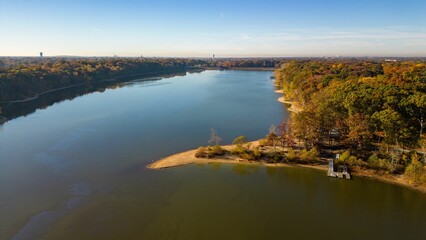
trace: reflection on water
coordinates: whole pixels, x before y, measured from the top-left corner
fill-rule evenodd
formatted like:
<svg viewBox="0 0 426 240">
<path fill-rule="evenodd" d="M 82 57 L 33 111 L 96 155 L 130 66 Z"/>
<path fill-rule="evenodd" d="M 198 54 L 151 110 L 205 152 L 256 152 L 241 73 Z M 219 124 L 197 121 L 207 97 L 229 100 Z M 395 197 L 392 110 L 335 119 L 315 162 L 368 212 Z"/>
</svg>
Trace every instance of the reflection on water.
<svg viewBox="0 0 426 240">
<path fill-rule="evenodd" d="M 242 164 L 236 164 L 238 165 L 234 165 L 233 168 L 234 173 L 235 173 L 239 175 L 249 175 L 258 173 L 260 166 L 256 165 Z"/>
<path fill-rule="evenodd" d="M 342 181 L 325 177 L 324 172 L 312 169 L 286 168 L 269 168 L 253 165 L 210 164 L 189 166 L 158 171 L 146 169 L 146 165 L 157 159 L 207 143 L 210 128 L 214 128 L 228 145 L 236 136 L 244 135 L 253 140 L 263 137 L 272 123 L 276 124 L 288 114 L 276 100 L 280 94 L 274 94 L 269 72 L 219 71 L 208 71 L 149 82 L 132 81 L 117 88 L 105 88 L 103 92 L 95 92 L 65 101 L 5 123 L 0 132 L 0 239 L 272 239 L 331 239 L 344 237 L 348 239 L 426 239 L 425 223 L 426 215 L 425 195 L 405 188 L 365 179 Z"/>
<path fill-rule="evenodd" d="M 35 99 L 28 101 L 8 103 L 0 103 L 0 106 L 2 110 L 0 117 L 10 120 L 19 117 L 28 115 L 34 112 L 38 109 L 44 109 L 56 103 L 58 103 L 88 94 L 96 92 L 102 93 L 108 89 L 115 89 L 130 85 L 134 85 L 140 87 L 147 87 L 168 84 L 167 82 L 159 83 L 154 83 L 157 81 L 167 77 L 180 76 L 186 76 L 185 72 L 172 74 L 165 74 L 161 77 L 149 77 L 138 79 L 121 78 L 120 81 L 112 81 L 98 82 L 90 84 L 68 88 L 40 95 Z"/>
</svg>

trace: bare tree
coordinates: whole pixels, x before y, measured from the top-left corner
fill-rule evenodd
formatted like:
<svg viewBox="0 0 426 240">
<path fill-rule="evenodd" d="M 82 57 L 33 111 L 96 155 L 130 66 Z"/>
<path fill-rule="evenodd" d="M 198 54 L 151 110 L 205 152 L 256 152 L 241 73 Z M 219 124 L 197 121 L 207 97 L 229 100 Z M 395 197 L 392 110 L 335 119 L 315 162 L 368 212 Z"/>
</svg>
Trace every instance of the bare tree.
<svg viewBox="0 0 426 240">
<path fill-rule="evenodd" d="M 222 140 L 223 139 L 219 137 L 215 129 L 211 128 L 210 131 L 210 137 L 208 141 L 209 146 L 210 145 L 215 145 L 213 146 L 219 145 Z"/>
<path fill-rule="evenodd" d="M 278 137 L 277 134 L 277 130 L 276 126 L 272 124 L 270 128 L 266 138 L 267 138 L 268 143 L 273 145 L 274 149 L 275 152 L 276 149 L 276 142 Z"/>
</svg>

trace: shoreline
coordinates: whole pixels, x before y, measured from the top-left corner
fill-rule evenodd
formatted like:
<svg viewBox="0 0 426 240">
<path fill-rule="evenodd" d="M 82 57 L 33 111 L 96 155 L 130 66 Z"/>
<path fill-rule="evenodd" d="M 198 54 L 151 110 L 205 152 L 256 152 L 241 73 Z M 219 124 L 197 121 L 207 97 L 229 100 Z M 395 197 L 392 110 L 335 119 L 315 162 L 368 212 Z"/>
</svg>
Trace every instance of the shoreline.
<svg viewBox="0 0 426 240">
<path fill-rule="evenodd" d="M 286 109 L 291 112 L 298 113 L 302 111 L 303 110 L 299 107 L 297 107 L 293 101 L 290 101 L 286 100 L 284 96 L 281 97 L 276 100 L 284 104 L 287 104 L 291 106 Z"/>
<path fill-rule="evenodd" d="M 208 70 L 220 70 L 225 71 L 229 70 L 244 71 L 274 71 L 275 69 L 276 68 L 260 67 L 231 67 L 227 68 L 213 67 L 206 67 L 203 69 Z"/>
<path fill-rule="evenodd" d="M 32 101 L 37 99 L 42 95 L 71 88 L 89 85 L 94 84 L 104 83 L 111 82 L 120 82 L 121 77 L 122 78 L 132 77 L 134 76 L 135 77 L 139 75 L 149 75 L 147 76 L 140 78 L 143 79 L 147 81 L 151 78 L 158 78 L 158 77 L 162 78 L 166 75 L 173 74 L 177 74 L 181 72 L 166 71 L 162 72 L 157 71 L 155 72 L 150 72 L 137 74 L 133 74 L 125 75 L 113 78 L 105 79 L 97 81 L 79 83 L 66 86 L 52 89 L 41 92 L 34 95 L 33 96 L 22 99 L 6 101 L 0 102 L 0 103 L 4 104 L 15 103 L 20 103 Z M 150 75 L 154 75 L 152 76 L 148 76 Z M 127 81 L 122 81 L 125 82 Z"/>
<path fill-rule="evenodd" d="M 251 161 L 240 158 L 234 155 L 227 154 L 223 156 L 209 159 L 210 158 L 195 158 L 196 149 L 186 151 L 171 155 L 153 162 L 147 165 L 146 168 L 154 170 L 160 170 L 185 166 L 195 164 L 209 164 L 220 163 L 227 164 L 254 165 L 268 167 L 294 167 L 314 169 L 320 170 L 325 172 L 329 169 L 327 163 L 316 165 L 297 163 L 268 163 L 264 161 Z M 351 172 L 351 175 L 358 177 L 371 179 L 412 189 L 426 194 L 426 185 L 414 185 L 409 182 L 409 180 L 402 175 L 392 175 L 388 174 L 384 175 L 379 175 L 372 170 L 363 170 L 357 169 Z M 222 148 L 229 150 L 235 145 L 226 145 Z M 259 142 L 258 140 L 250 142 L 255 147 Z M 325 174 L 324 177 L 328 177 Z"/>
<path fill-rule="evenodd" d="M 42 95 L 71 88 L 89 85 L 91 84 L 95 84 L 109 82 L 119 82 L 121 78 L 147 74 L 148 75 L 154 75 L 152 76 L 142 77 L 142 79 L 156 77 L 163 77 L 163 75 L 174 74 L 180 73 L 171 71 L 170 73 L 166 72 L 152 72 L 136 74 L 125 75 L 114 78 L 112 78 L 96 81 L 79 83 L 61 87 L 47 90 L 36 94 L 32 96 L 21 99 L 12 100 L 0 102 L 0 103 L 4 104 L 13 103 L 20 103 L 32 101 L 38 99 Z M 241 67 L 237 67 L 239 68 L 234 68 L 222 69 L 225 70 L 250 71 L 274 71 L 274 68 L 266 68 L 246 67 L 248 68 Z M 184 71 L 189 72 L 196 70 L 202 71 L 209 70 L 222 70 L 219 68 L 195 68 L 193 69 L 187 69 Z"/>
<path fill-rule="evenodd" d="M 269 167 L 298 167 L 314 169 L 325 171 L 327 171 L 328 167 L 326 163 L 323 165 L 312 165 L 296 163 L 268 163 L 264 161 L 251 161 L 240 158 L 234 155 L 228 154 L 220 157 L 210 158 L 196 158 L 195 155 L 197 149 L 194 149 L 186 151 L 180 153 L 174 154 L 151 163 L 146 166 L 149 169 L 159 170 L 164 169 L 179 167 L 194 164 L 212 164 L 216 163 L 233 164 L 255 165 Z M 235 145 L 225 145 L 221 147 L 228 151 L 232 149 Z M 259 144 L 259 140 L 250 142 L 251 146 L 255 146 Z"/>
<path fill-rule="evenodd" d="M 284 95 L 282 96 L 277 99 L 277 101 L 281 103 L 290 105 L 291 106 L 286 109 L 291 112 L 298 113 L 302 111 L 302 108 L 296 106 L 295 102 L 294 101 L 290 101 L 285 99 L 283 90 L 276 90 L 273 92 L 280 94 Z"/>
</svg>

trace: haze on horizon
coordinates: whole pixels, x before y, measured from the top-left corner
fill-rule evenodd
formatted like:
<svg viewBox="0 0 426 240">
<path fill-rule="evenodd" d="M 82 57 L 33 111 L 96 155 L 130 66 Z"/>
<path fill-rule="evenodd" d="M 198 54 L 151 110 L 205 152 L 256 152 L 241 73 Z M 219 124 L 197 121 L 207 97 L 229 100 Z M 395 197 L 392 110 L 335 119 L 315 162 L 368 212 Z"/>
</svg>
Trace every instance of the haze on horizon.
<svg viewBox="0 0 426 240">
<path fill-rule="evenodd" d="M 220 57 L 265 57 L 346 56 L 403 56 L 426 57 L 426 0 L 391 1 L 379 0 L 338 1 L 334 0 L 324 1 L 307 0 L 301 1 L 274 0 L 254 1 L 249 0 L 243 1 L 172 1 L 168 0 L 148 1 L 54 1 L 47 3 L 41 0 L 0 0 L 0 56 L 37 56 L 41 50 L 48 56 L 63 55 L 84 56 L 141 56 L 208 57 L 214 54 Z"/>
</svg>

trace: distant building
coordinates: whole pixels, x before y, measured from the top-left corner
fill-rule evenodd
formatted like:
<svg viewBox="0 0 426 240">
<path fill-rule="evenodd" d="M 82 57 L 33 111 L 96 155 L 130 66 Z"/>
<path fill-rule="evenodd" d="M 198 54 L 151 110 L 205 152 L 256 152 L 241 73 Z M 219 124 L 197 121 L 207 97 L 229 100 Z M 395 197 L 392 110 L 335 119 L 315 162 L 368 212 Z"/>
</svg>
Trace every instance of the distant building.
<svg viewBox="0 0 426 240">
<path fill-rule="evenodd" d="M 40 52 L 40 58 L 43 58 L 43 52 Z"/>
</svg>

